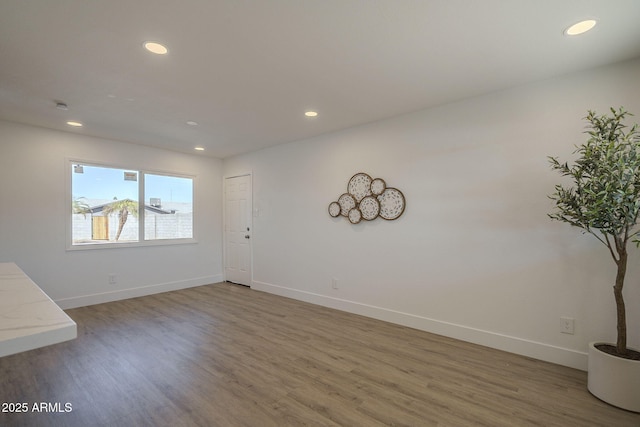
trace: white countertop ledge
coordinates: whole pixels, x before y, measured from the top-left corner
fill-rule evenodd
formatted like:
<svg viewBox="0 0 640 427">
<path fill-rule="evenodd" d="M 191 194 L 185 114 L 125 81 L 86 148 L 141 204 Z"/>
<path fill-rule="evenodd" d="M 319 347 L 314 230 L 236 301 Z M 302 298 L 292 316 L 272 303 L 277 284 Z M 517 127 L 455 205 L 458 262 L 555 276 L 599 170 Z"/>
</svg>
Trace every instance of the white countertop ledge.
<svg viewBox="0 0 640 427">
<path fill-rule="evenodd" d="M 0 263 L 0 357 L 9 355 L 77 338 L 77 324 L 14 263 Z"/>
</svg>

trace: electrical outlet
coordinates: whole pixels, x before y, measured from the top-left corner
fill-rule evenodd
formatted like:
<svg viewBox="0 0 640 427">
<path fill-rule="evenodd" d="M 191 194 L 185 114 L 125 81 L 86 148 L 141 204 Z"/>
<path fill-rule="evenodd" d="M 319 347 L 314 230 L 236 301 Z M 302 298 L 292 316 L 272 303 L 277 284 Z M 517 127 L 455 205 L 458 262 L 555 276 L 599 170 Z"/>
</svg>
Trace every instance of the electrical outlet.
<svg viewBox="0 0 640 427">
<path fill-rule="evenodd" d="M 338 289 L 338 279 L 336 278 L 332 278 L 331 280 L 331 284 L 333 289 Z"/>
<path fill-rule="evenodd" d="M 108 283 L 111 284 L 116 284 L 117 280 L 116 279 L 116 275 L 114 274 L 109 274 L 108 277 Z"/>
<path fill-rule="evenodd" d="M 560 320 L 561 320 L 560 331 L 562 333 L 568 334 L 572 334 L 573 336 L 574 332 L 575 321 L 573 318 L 565 317 L 561 317 Z"/>
</svg>

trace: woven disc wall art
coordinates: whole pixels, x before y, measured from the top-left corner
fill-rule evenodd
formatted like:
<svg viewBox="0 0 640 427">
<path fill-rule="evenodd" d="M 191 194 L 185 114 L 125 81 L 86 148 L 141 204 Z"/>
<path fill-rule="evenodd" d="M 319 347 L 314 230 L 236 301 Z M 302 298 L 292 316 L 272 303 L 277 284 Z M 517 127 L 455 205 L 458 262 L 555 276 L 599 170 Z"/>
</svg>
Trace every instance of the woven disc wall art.
<svg viewBox="0 0 640 427">
<path fill-rule="evenodd" d="M 341 213 L 341 208 L 339 203 L 337 202 L 331 202 L 328 209 L 329 210 L 329 214 L 333 217 L 338 217 Z"/>
<path fill-rule="evenodd" d="M 356 206 L 356 200 L 352 195 L 348 193 L 343 193 L 339 198 L 337 203 L 338 203 L 341 209 L 341 216 L 348 216 L 348 212 Z"/>
<path fill-rule="evenodd" d="M 387 188 L 381 195 L 377 196 L 378 200 L 380 203 L 380 217 L 387 220 L 394 220 L 401 216 L 405 208 L 405 201 L 404 196 L 401 191 L 394 188 Z"/>
<path fill-rule="evenodd" d="M 373 220 L 377 218 L 380 212 L 380 203 L 375 196 L 371 195 L 372 196 L 366 196 L 360 201 L 359 208 L 362 214 L 362 219 L 369 221 Z"/>
<path fill-rule="evenodd" d="M 386 188 L 386 184 L 384 180 L 380 178 L 377 178 L 372 181 L 371 186 L 371 191 L 375 196 L 382 194 Z"/>
<path fill-rule="evenodd" d="M 404 213 L 406 206 L 406 201 L 402 192 L 396 188 L 388 187 L 386 181 L 381 178 L 373 178 L 368 174 L 360 172 L 352 176 L 347 185 L 347 193 L 343 193 L 338 199 L 329 204 L 328 210 L 331 217 L 345 216 L 353 225 L 362 221 L 372 221 L 379 217 L 388 220 L 394 220 L 398 218 Z"/>
<path fill-rule="evenodd" d="M 371 184 L 373 180 L 368 174 L 364 173 L 356 173 L 350 180 L 347 187 L 347 192 L 353 196 L 358 203 L 366 196 L 371 195 Z"/>
<path fill-rule="evenodd" d="M 358 208 L 354 208 L 349 211 L 348 216 L 349 221 L 353 224 L 356 224 L 360 222 L 362 218 L 362 214 Z"/>
</svg>

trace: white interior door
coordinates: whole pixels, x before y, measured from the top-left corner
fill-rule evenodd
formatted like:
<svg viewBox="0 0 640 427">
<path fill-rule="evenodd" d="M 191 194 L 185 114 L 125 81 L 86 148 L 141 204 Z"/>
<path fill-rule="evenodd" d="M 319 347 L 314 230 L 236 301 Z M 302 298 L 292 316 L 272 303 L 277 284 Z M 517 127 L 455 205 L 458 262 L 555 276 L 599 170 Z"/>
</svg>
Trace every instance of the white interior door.
<svg viewBox="0 0 640 427">
<path fill-rule="evenodd" d="M 251 222 L 252 205 L 251 174 L 242 176 L 226 178 L 224 191 L 225 195 L 225 280 L 232 282 L 250 286 L 252 277 L 251 244 L 252 227 Z"/>
</svg>

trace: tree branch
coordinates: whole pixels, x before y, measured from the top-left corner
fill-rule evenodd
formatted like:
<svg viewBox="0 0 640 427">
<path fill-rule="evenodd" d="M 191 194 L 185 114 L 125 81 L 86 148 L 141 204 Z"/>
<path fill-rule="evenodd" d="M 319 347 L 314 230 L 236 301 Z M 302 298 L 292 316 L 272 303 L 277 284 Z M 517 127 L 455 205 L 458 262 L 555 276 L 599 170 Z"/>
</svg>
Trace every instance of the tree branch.
<svg viewBox="0 0 640 427">
<path fill-rule="evenodd" d="M 604 236 L 606 240 L 606 242 L 601 239 L 594 233 L 590 233 L 592 234 L 602 242 L 606 245 L 609 250 L 611 255 L 616 263 L 616 265 L 619 261 L 618 257 L 616 257 L 616 253 L 614 251 L 611 243 L 609 237 L 608 233 L 602 232 L 601 230 L 601 232 Z M 616 252 L 618 248 L 616 246 Z"/>
</svg>

